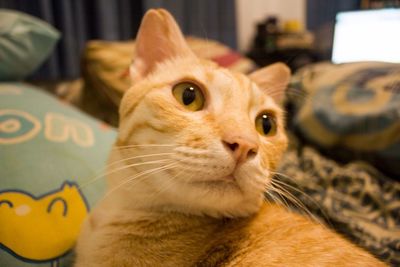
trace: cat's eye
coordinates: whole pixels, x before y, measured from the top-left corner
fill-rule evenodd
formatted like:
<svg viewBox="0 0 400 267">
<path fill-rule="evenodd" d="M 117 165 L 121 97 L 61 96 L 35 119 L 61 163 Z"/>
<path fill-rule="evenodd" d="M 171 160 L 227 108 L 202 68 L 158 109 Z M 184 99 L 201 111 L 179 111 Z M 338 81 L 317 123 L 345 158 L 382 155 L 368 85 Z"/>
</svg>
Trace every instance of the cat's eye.
<svg viewBox="0 0 400 267">
<path fill-rule="evenodd" d="M 205 99 L 203 94 L 201 90 L 196 84 L 189 82 L 183 82 L 178 84 L 173 87 L 172 92 L 174 96 L 177 100 L 180 103 L 188 109 L 192 111 L 197 111 L 202 109 L 204 105 Z"/>
<path fill-rule="evenodd" d="M 271 136 L 275 134 L 277 129 L 277 127 L 275 119 L 273 116 L 267 113 L 262 113 L 258 115 L 255 121 L 256 130 L 261 134 L 265 136 Z"/>
</svg>

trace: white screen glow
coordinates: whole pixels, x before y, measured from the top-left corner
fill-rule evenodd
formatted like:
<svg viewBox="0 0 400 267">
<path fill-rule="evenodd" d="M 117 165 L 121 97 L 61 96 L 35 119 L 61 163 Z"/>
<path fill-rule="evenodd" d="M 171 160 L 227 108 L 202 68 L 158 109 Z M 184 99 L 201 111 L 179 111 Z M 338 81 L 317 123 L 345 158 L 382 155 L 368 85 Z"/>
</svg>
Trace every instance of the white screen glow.
<svg viewBox="0 0 400 267">
<path fill-rule="evenodd" d="M 332 57 L 333 63 L 341 63 L 361 61 L 379 61 L 400 63 L 400 9 L 386 9 L 382 10 L 363 11 L 351 12 L 346 12 L 338 13 L 336 17 L 336 21 Z"/>
</svg>

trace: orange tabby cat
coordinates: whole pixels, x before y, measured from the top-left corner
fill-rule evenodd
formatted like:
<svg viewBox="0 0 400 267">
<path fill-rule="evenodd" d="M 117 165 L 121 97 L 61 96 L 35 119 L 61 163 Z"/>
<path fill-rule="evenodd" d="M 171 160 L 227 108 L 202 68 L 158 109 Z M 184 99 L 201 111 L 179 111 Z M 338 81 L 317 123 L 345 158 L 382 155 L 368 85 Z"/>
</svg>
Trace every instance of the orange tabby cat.
<svg viewBox="0 0 400 267">
<path fill-rule="evenodd" d="M 252 73 L 249 77 L 220 68 L 216 64 L 196 58 L 187 45 L 172 16 L 166 10 L 151 10 L 145 15 L 137 37 L 136 56 L 131 68 L 133 87 L 126 92 L 121 103 L 119 136 L 110 158 L 110 172 L 108 178 L 108 192 L 86 221 L 77 245 L 77 257 L 76 266 L 222 266 L 385 266 L 380 261 L 321 225 L 288 211 L 280 206 L 264 203 L 264 192 L 269 186 L 272 175 L 287 144 L 287 138 L 284 132 L 283 112 L 276 101 L 282 95 L 290 77 L 289 69 L 282 64 L 275 64 Z"/>
</svg>

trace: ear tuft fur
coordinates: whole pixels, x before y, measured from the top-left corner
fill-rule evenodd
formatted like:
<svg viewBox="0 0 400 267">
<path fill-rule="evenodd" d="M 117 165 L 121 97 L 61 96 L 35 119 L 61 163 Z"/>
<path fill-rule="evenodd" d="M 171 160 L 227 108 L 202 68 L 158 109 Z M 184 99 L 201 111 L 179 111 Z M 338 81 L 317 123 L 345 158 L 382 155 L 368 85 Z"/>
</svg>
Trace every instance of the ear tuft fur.
<svg viewBox="0 0 400 267">
<path fill-rule="evenodd" d="M 167 11 L 163 9 L 152 9 L 147 12 L 142 20 L 136 40 L 135 58 L 130 68 L 131 77 L 134 82 L 143 78 L 153 70 L 157 64 L 169 59 L 179 56 L 195 56 L 187 44 L 184 37 L 172 15 Z"/>
<path fill-rule="evenodd" d="M 291 71 L 285 64 L 281 63 L 277 63 L 270 65 L 255 71 L 249 75 L 250 79 L 256 83 L 259 87 L 263 91 L 274 99 L 277 103 L 281 103 L 285 94 L 285 90 L 290 80 L 291 75 Z"/>
</svg>

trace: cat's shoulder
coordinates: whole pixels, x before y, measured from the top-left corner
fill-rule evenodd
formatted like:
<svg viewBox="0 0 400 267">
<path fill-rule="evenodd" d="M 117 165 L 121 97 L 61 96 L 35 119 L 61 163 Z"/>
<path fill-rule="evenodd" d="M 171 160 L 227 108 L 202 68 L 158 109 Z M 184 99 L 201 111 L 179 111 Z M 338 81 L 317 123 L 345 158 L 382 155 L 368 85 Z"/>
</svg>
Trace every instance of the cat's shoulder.
<svg viewBox="0 0 400 267">
<path fill-rule="evenodd" d="M 385 266 L 371 255 L 331 230 L 323 224 L 312 219 L 289 210 L 279 205 L 264 204 L 258 213 L 253 216 L 229 222 L 221 233 L 220 237 L 201 258 L 199 266 L 216 266 L 209 263 L 221 266 L 330 266 L 334 265 L 345 266 L 353 266 L 353 262 L 363 263 L 359 266 Z"/>
</svg>

